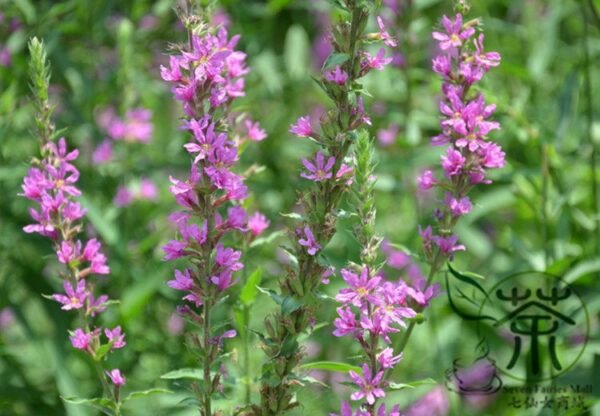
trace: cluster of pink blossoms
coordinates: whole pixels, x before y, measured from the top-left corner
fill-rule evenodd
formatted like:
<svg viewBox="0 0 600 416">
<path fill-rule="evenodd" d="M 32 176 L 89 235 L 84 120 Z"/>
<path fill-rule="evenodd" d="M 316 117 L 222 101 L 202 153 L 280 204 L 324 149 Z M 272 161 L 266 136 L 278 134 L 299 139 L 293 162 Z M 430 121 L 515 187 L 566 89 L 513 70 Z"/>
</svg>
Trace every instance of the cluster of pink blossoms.
<svg viewBox="0 0 600 416">
<path fill-rule="evenodd" d="M 418 177 L 418 184 L 421 189 L 426 190 L 436 186 L 446 190 L 442 209 L 436 211 L 435 216 L 442 230 L 451 230 L 458 218 L 470 212 L 473 206 L 467 194 L 476 184 L 488 184 L 492 181 L 486 177 L 486 170 L 503 167 L 505 154 L 499 145 L 487 139 L 489 133 L 500 128 L 499 122 L 489 120 L 495 110 L 495 105 L 486 103 L 483 93 L 472 91 L 473 85 L 480 80 L 491 68 L 500 65 L 500 55 L 496 52 L 485 52 L 483 48 L 484 36 L 481 32 L 477 37 L 478 20 L 463 23 L 462 14 L 457 14 L 454 20 L 444 16 L 441 23 L 446 32 L 433 32 L 433 38 L 439 42 L 440 54 L 433 59 L 433 70 L 443 77 L 442 93 L 444 98 L 440 103 L 442 133 L 432 138 L 432 145 L 449 145 L 441 160 L 444 178 L 439 180 L 430 169 L 425 171 Z M 466 249 L 464 245 L 458 244 L 458 237 L 452 234 L 436 235 L 429 226 L 419 232 L 423 240 L 426 254 L 431 255 L 434 245 L 445 256 L 451 256 L 453 252 Z"/>
<path fill-rule="evenodd" d="M 315 153 L 312 159 L 302 159 L 302 163 L 306 171 L 299 173 L 302 178 L 318 183 L 332 179 L 343 183 L 352 184 L 352 167 L 342 162 L 336 172 L 333 171 L 337 159 L 333 156 L 327 156 L 320 150 Z M 383 70 L 393 59 L 385 56 L 386 52 L 385 48 L 380 48 L 375 56 L 365 51 L 361 51 L 360 69 L 356 79 L 363 77 L 372 70 Z M 300 138 L 311 138 L 319 143 L 324 139 L 313 126 L 310 115 L 298 117 L 297 122 L 290 126 L 289 132 Z M 304 247 L 309 255 L 315 256 L 321 248 L 310 227 L 307 225 L 296 229 L 296 234 L 299 245 Z M 356 105 L 350 109 L 352 120 L 349 127 L 352 130 L 357 129 L 364 125 L 371 125 L 371 120 L 364 110 L 363 97 L 359 96 L 356 101 Z M 324 71 L 323 81 L 333 86 L 346 87 L 350 76 L 339 64 L 332 69 Z M 379 40 L 383 41 L 386 45 L 394 45 L 393 37 L 386 32 L 382 20 L 377 18 L 380 32 L 376 34 Z"/>
<path fill-rule="evenodd" d="M 348 374 L 359 389 L 351 395 L 351 400 L 358 400 L 366 402 L 369 406 L 373 406 L 378 399 L 385 397 L 385 389 L 387 385 L 384 379 L 385 372 L 395 366 L 401 359 L 402 355 L 394 355 L 394 350 L 389 346 L 378 348 L 378 341 L 382 340 L 385 344 L 391 344 L 390 335 L 399 331 L 401 327 L 406 327 L 405 319 L 416 317 L 416 312 L 408 305 L 411 298 L 420 303 L 424 299 L 419 295 L 403 281 L 393 282 L 385 280 L 381 273 L 372 276 L 368 267 L 363 266 L 359 273 L 348 269 L 342 269 L 341 274 L 348 287 L 341 289 L 335 299 L 343 305 L 337 309 L 338 317 L 334 321 L 335 330 L 333 334 L 338 337 L 350 335 L 359 342 L 367 355 L 376 357 L 376 368 L 371 368 L 370 363 L 362 364 L 362 376 L 352 371 Z M 369 415 L 370 413 L 359 410 L 356 415 Z M 385 414 L 385 406 L 383 405 L 378 414 Z M 393 408 L 391 415 L 398 414 L 398 409 Z"/>
<path fill-rule="evenodd" d="M 149 110 L 141 107 L 132 109 L 127 111 L 124 118 L 119 117 L 113 107 L 102 110 L 97 118 L 98 127 L 105 133 L 107 137 L 94 151 L 92 158 L 93 163 L 98 164 L 106 163 L 111 161 L 113 157 L 113 141 L 149 143 L 152 137 L 154 128 L 151 119 L 153 113 Z"/>
<path fill-rule="evenodd" d="M 26 233 L 38 233 L 53 240 L 58 261 L 66 266 L 68 273 L 64 274 L 63 288 L 65 292 L 54 294 L 51 298 L 62 305 L 61 309 L 68 311 L 77 310 L 85 323 L 85 328 L 77 328 L 71 333 L 70 340 L 74 348 L 82 350 L 96 358 L 99 350 L 103 343 L 110 345 L 110 350 L 118 349 L 126 346 L 120 325 L 112 329 L 90 328 L 90 319 L 105 310 L 109 302 L 108 296 L 104 295 L 94 297 L 90 275 L 105 275 L 110 273 L 106 257 L 102 252 L 101 243 L 94 238 L 84 243 L 76 237 L 82 227 L 80 221 L 85 214 L 84 210 L 75 198 L 82 194 L 76 186 L 79 176 L 79 172 L 72 162 L 78 157 L 79 150 L 68 151 L 65 139 L 61 137 L 56 144 L 50 140 L 42 148 L 43 159 L 30 169 L 22 184 L 23 196 L 39 205 L 37 209 L 30 208 L 30 213 L 35 222 L 23 228 Z M 106 373 L 116 386 L 120 386 L 125 382 L 119 370 L 116 369 Z"/>
<path fill-rule="evenodd" d="M 164 246 L 165 260 L 173 260 L 185 257 L 204 258 L 207 252 L 211 254 L 213 260 L 205 259 L 201 262 L 211 263 L 204 278 L 199 272 L 188 268 L 182 271 L 176 270 L 174 279 L 168 282 L 169 286 L 185 293 L 182 299 L 198 307 L 205 304 L 208 298 L 212 302 L 236 282 L 233 275 L 244 266 L 240 261 L 242 252 L 226 246 L 222 239 L 230 232 L 248 233 L 254 238 L 269 226 L 268 220 L 258 212 L 249 216 L 239 203 L 247 198 L 247 188 L 242 177 L 231 170 L 238 160 L 238 141 L 229 138 L 229 107 L 233 99 L 244 95 L 244 75 L 249 72 L 245 64 L 246 54 L 234 49 L 239 36 L 229 39 L 226 29 L 222 27 L 214 34 L 207 30 L 201 35 L 191 34 L 191 48 L 170 57 L 170 67 L 161 67 L 161 77 L 174 85 L 172 91 L 176 99 L 182 103 L 187 119 L 183 122 L 182 129 L 189 131 L 194 139 L 183 146 L 193 158 L 190 176 L 182 181 L 171 177 L 171 192 L 183 210 L 171 214 L 170 220 L 179 230 L 180 238 L 169 242 Z M 263 139 L 267 136 L 257 123 L 246 120 L 247 139 L 255 141 Z M 179 310 L 185 313 L 193 313 L 186 305 Z M 201 216 L 200 224 L 193 221 L 194 216 Z"/>
</svg>

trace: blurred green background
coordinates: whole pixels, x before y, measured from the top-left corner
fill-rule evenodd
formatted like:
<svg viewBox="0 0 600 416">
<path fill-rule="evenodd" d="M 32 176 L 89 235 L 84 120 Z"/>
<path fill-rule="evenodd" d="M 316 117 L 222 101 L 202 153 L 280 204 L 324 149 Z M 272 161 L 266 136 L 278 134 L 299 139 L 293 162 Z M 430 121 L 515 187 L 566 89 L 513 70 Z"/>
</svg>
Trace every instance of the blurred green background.
<svg viewBox="0 0 600 416">
<path fill-rule="evenodd" d="M 127 333 L 127 347 L 110 357 L 110 365 L 123 369 L 128 379 L 127 390 L 167 387 L 176 393 L 130 401 L 126 410 L 131 415 L 184 415 L 196 413 L 186 405 L 187 386 L 159 379 L 167 371 L 196 365 L 181 333 L 181 323 L 173 314 L 178 295 L 166 286 L 173 266 L 162 261 L 161 245 L 174 234 L 165 218 L 176 206 L 168 191 L 168 175 L 183 176 L 190 162 L 182 146 L 186 137 L 178 128 L 180 111 L 158 73 L 169 44 L 186 38 L 173 12 L 174 1 L 45 0 L 0 0 L 0 357 L 0 415 L 93 415 L 92 409 L 64 405 L 59 396 L 93 397 L 98 388 L 91 366 L 68 342 L 67 329 L 73 328 L 72 315 L 62 312 L 56 303 L 41 297 L 60 288 L 56 261 L 47 240 L 21 232 L 28 221 L 29 202 L 17 196 L 30 159 L 39 153 L 31 130 L 33 117 L 27 82 L 27 40 L 34 35 L 44 39 L 52 66 L 51 99 L 56 106 L 55 121 L 72 145 L 82 149 L 78 164 L 90 232 L 103 240 L 112 272 L 101 284 L 103 292 L 122 301 L 101 317 L 108 326 L 120 323 Z M 496 103 L 502 130 L 492 135 L 505 149 L 508 166 L 497 172 L 492 185 L 479 187 L 471 197 L 476 206 L 456 230 L 469 251 L 456 255 L 456 267 L 485 275 L 488 288 L 504 276 L 524 270 L 548 271 L 564 277 L 585 298 L 592 327 L 584 354 L 574 369 L 554 381 L 558 384 L 595 384 L 593 393 L 584 396 L 591 414 L 600 414 L 600 339 L 598 334 L 600 250 L 597 149 L 600 145 L 600 100 L 597 94 L 600 72 L 600 1 L 550 0 L 473 0 L 470 16 L 483 18 L 487 49 L 502 53 L 502 64 L 490 72 L 483 83 L 489 101 Z M 245 96 L 235 109 L 248 112 L 270 135 L 264 142 L 249 145 L 242 157 L 243 166 L 264 166 L 247 181 L 254 195 L 251 206 L 264 212 L 272 222 L 268 234 L 282 229 L 287 222 L 279 213 L 292 211 L 297 188 L 306 186 L 299 177 L 299 158 L 315 149 L 287 133 L 291 121 L 329 104 L 312 79 L 324 58 L 323 37 L 335 12 L 325 0 L 222 0 L 218 17 L 228 16 L 230 32 L 243 34 L 239 46 L 247 53 L 250 67 Z M 417 192 L 414 179 L 421 169 L 437 165 L 441 149 L 429 147 L 429 138 L 438 132 L 439 79 L 429 68 L 435 49 L 430 33 L 443 14 L 451 14 L 453 2 L 436 0 L 385 0 L 381 11 L 399 39 L 395 62 L 382 72 L 371 73 L 365 81 L 378 151 L 377 224 L 380 234 L 419 253 L 417 225 L 429 223 L 436 198 Z M 433 377 L 439 385 L 426 385 L 389 394 L 389 402 L 406 407 L 433 390 L 429 403 L 439 403 L 444 412 L 419 414 L 487 415 L 586 414 L 510 407 L 510 395 L 500 394 L 476 404 L 444 389 L 445 373 L 454 358 L 470 353 L 478 339 L 473 326 L 454 315 L 444 293 L 433 302 L 391 378 L 398 383 Z M 152 110 L 153 135 L 150 143 L 115 141 L 113 161 L 98 166 L 91 162 L 94 149 L 107 137 L 97 120 L 104 109 L 112 108 L 121 116 L 136 106 Z M 323 303 L 318 321 L 326 323 L 307 340 L 307 361 L 328 360 L 353 362 L 358 351 L 349 339 L 335 339 L 331 334 L 336 303 Z M 339 408 L 339 399 L 349 397 L 342 373 L 313 374 L 332 386 L 300 388 L 298 414 L 324 415 Z M 274 287 L 284 268 L 278 247 L 286 238 L 281 234 L 247 252 L 245 274 L 261 268 L 263 286 Z M 337 267 L 357 258 L 358 250 L 350 234 L 351 223 L 344 220 L 326 254 Z M 125 207 L 113 202 L 119 186 L 135 187 L 143 177 L 153 180 L 159 191 L 155 200 L 136 199 Z M 227 344 L 235 351 L 227 365 L 233 383 L 218 404 L 228 410 L 243 397 L 237 340 Z M 253 306 L 250 328 L 260 330 L 264 316 L 276 306 L 263 294 Z M 253 338 L 252 376 L 257 377 L 264 357 Z M 325 290 L 333 296 L 342 285 L 338 277 Z M 403 273 L 388 273 L 390 279 L 403 278 Z"/>
</svg>

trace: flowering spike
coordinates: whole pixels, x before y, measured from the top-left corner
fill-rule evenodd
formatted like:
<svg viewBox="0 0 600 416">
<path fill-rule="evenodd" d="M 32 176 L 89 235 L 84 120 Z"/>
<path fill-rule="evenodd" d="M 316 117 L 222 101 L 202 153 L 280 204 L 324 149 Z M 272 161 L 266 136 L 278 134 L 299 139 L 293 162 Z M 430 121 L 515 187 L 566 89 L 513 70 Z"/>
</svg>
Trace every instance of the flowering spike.
<svg viewBox="0 0 600 416">
<path fill-rule="evenodd" d="M 179 53 L 170 57 L 169 67 L 161 67 L 161 77 L 173 86 L 172 91 L 176 100 L 181 102 L 186 116 L 180 128 L 191 136 L 183 148 L 193 157 L 189 178 L 182 180 L 171 178 L 170 190 L 181 209 L 168 218 L 177 227 L 180 237 L 170 241 L 163 247 L 165 260 L 188 259 L 190 267 L 174 271 L 174 278 L 168 281 L 168 286 L 182 293 L 183 306 L 177 311 L 203 325 L 196 345 L 203 372 L 203 387 L 198 393 L 201 415 L 212 416 L 212 396 L 224 388 L 222 380 L 219 376 L 211 377 L 212 366 L 222 352 L 224 339 L 236 337 L 236 331 L 231 329 L 217 336 L 211 324 L 214 307 L 228 296 L 228 290 L 237 283 L 236 273 L 244 267 L 241 261 L 242 251 L 226 246 L 225 241 L 230 233 L 251 233 L 250 239 L 261 233 L 268 225 L 266 218 L 258 213 L 250 216 L 241 205 L 247 197 L 247 189 L 242 176 L 233 171 L 239 158 L 239 139 L 233 136 L 234 132 L 244 131 L 241 140 L 260 141 L 266 138 L 266 133 L 257 122 L 245 118 L 243 125 L 235 125 L 240 118 L 232 116 L 231 103 L 244 94 L 244 77 L 249 71 L 245 64 L 246 54 L 234 48 L 240 36 L 229 37 L 226 27 L 213 27 L 201 24 L 197 15 L 182 16 L 188 27 L 189 45 L 180 48 Z"/>
<path fill-rule="evenodd" d="M 69 339 L 73 347 L 83 351 L 93 358 L 103 379 L 102 384 L 107 385 L 106 377 L 112 377 L 103 371 L 98 357 L 103 355 L 102 351 L 104 346 L 101 339 L 102 328 L 89 329 L 92 325 L 92 318 L 106 309 L 108 298 L 105 294 L 95 298 L 91 290 L 95 285 L 92 281 L 92 275 L 109 274 L 110 270 L 100 242 L 94 238 L 84 242 L 77 238 L 83 227 L 80 221 L 86 212 L 75 198 L 81 195 L 81 191 L 76 187 L 80 173 L 74 164 L 79 154 L 77 149 L 69 151 L 65 137 L 54 141 L 54 126 L 51 120 L 52 109 L 48 102 L 48 91 L 50 72 L 43 43 L 34 38 L 28 43 L 31 55 L 30 68 L 31 86 L 37 110 L 36 121 L 38 138 L 40 142 L 41 160 L 35 160 L 23 181 L 21 195 L 37 205 L 37 209 L 29 209 L 34 223 L 23 228 L 26 233 L 38 233 L 50 239 L 54 246 L 58 262 L 64 265 L 64 280 L 62 285 L 65 292 L 52 295 L 52 299 L 62 304 L 61 309 L 67 311 L 77 310 L 86 329 L 78 328 L 70 333 Z M 112 330 L 104 329 L 109 344 L 113 348 L 125 347 L 124 336 L 119 326 Z M 107 399 L 113 402 L 114 407 L 119 408 L 119 396 L 113 394 Z"/>
</svg>

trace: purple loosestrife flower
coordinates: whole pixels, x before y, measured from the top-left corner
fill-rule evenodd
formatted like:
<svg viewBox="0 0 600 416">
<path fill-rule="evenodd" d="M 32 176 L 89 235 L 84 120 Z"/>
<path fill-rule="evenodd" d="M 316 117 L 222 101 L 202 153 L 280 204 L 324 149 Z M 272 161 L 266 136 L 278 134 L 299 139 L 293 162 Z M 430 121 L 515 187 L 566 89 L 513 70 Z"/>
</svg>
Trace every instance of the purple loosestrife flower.
<svg viewBox="0 0 600 416">
<path fill-rule="evenodd" d="M 84 332 L 81 328 L 77 328 L 70 337 L 70 340 L 74 348 L 83 350 L 87 350 L 92 340 L 93 336 L 91 333 Z"/>
<path fill-rule="evenodd" d="M 107 376 L 109 377 L 111 381 L 116 387 L 120 387 L 124 385 L 126 381 L 126 379 L 121 373 L 119 369 L 114 369 L 106 372 Z"/>
<path fill-rule="evenodd" d="M 374 276 L 371 280 L 369 277 L 369 271 L 368 267 L 364 267 L 361 271 L 360 276 L 347 269 L 342 269 L 341 274 L 344 280 L 351 288 L 342 288 L 336 297 L 336 301 L 346 304 L 351 304 L 359 308 L 365 308 L 370 303 L 376 302 L 377 300 L 373 294 L 375 290 L 378 286 L 381 280 L 380 276 Z"/>
<path fill-rule="evenodd" d="M 268 136 L 265 130 L 261 128 L 259 122 L 254 122 L 251 120 L 245 120 L 244 125 L 246 129 L 248 138 L 252 141 L 258 142 L 263 140 Z"/>
<path fill-rule="evenodd" d="M 25 233 L 38 233 L 51 239 L 59 263 L 64 265 L 62 286 L 65 293 L 54 293 L 51 298 L 62 305 L 61 309 L 67 311 L 78 310 L 84 329 L 78 328 L 69 333 L 69 339 L 73 347 L 84 351 L 99 362 L 103 353 L 99 353 L 105 345 L 101 341 L 102 328 L 96 327 L 92 330 L 94 318 L 107 308 L 109 301 L 108 296 L 102 295 L 96 298 L 92 289 L 97 285 L 93 280 L 93 275 L 105 275 L 111 272 L 100 242 L 94 238 L 86 241 L 79 238 L 83 225 L 80 221 L 86 213 L 77 199 L 82 193 L 77 186 L 79 172 L 75 165 L 80 152 L 76 149 L 69 150 L 65 138 L 56 139 L 54 132 L 55 127 L 51 121 L 51 106 L 47 100 L 50 75 L 43 44 L 35 38 L 29 42 L 31 57 L 30 70 L 37 113 L 36 118 L 37 131 L 40 142 L 41 160 L 34 159 L 33 165 L 22 182 L 22 195 L 37 205 L 36 209 L 31 208 L 30 213 L 35 223 L 24 227 Z M 122 330 L 118 327 L 111 331 L 107 330 L 115 339 L 114 346 L 120 348 L 125 345 Z M 118 399 L 114 397 L 109 398 L 117 405 Z M 105 372 L 100 371 L 102 378 Z"/>
<path fill-rule="evenodd" d="M 365 51 L 364 56 L 364 60 L 362 64 L 363 70 L 364 72 L 368 72 L 371 69 L 384 70 L 385 66 L 392 62 L 392 58 L 386 58 L 385 55 L 386 52 L 384 48 L 380 48 L 377 55 L 373 56 Z"/>
<path fill-rule="evenodd" d="M 246 140 L 257 142 L 265 139 L 267 135 L 258 122 L 232 112 L 231 105 L 239 97 L 244 96 L 244 77 L 249 71 L 245 64 L 246 54 L 235 49 L 240 36 L 229 37 L 226 26 L 215 28 L 199 22 L 197 15 L 183 17 L 188 30 L 189 44 L 180 47 L 170 59 L 168 66 L 161 66 L 161 78 L 172 85 L 173 98 L 181 102 L 186 116 L 180 128 L 191 136 L 184 148 L 192 158 L 188 179 L 182 180 L 170 177 L 170 190 L 181 210 L 170 215 L 169 220 L 179 231 L 179 238 L 170 241 L 163 247 L 165 260 L 186 259 L 191 267 L 174 271 L 174 279 L 168 281 L 168 286 L 183 293 L 184 306 L 178 307 L 178 312 L 203 325 L 198 340 L 202 367 L 207 371 L 218 357 L 224 339 L 235 337 L 237 331 L 229 331 L 217 336 L 212 326 L 212 311 L 217 304 L 228 296 L 228 289 L 237 283 L 236 273 L 243 268 L 242 251 L 226 245 L 231 239 L 230 234 L 250 234 L 244 242 L 260 234 L 268 225 L 266 218 L 258 213 L 250 217 L 242 205 L 248 194 L 244 177 L 233 172 L 239 157 L 239 144 Z M 211 415 L 211 396 L 223 390 L 221 375 L 208 372 L 203 381 L 205 387 L 199 395 L 203 415 Z"/>
<path fill-rule="evenodd" d="M 302 162 L 304 166 L 308 172 L 303 172 L 299 175 L 304 178 L 311 180 L 315 182 L 319 182 L 323 181 L 332 177 L 332 169 L 335 163 L 335 157 L 331 156 L 325 162 L 325 157 L 322 152 L 318 151 L 315 156 L 314 162 L 309 161 L 308 159 L 303 159 Z"/>
<path fill-rule="evenodd" d="M 377 398 L 381 398 L 385 397 L 385 391 L 381 388 L 381 384 L 383 377 L 383 371 L 379 371 L 377 374 L 373 375 L 368 365 L 364 364 L 362 368 L 362 377 L 352 370 L 349 373 L 351 380 L 361 389 L 351 395 L 351 400 L 357 400 L 366 399 L 368 404 L 373 405 Z"/>
<path fill-rule="evenodd" d="M 294 124 L 290 127 L 289 132 L 299 137 L 309 137 L 315 134 L 312 129 L 311 121 L 309 116 L 304 116 L 306 117 L 301 117 L 297 120 L 296 124 Z"/>
<path fill-rule="evenodd" d="M 291 254 L 295 261 L 291 262 L 286 275 L 280 283 L 282 301 L 278 311 L 267 318 L 264 325 L 269 329 L 262 346 L 269 359 L 263 368 L 263 382 L 261 388 L 261 406 L 255 413 L 267 416 L 282 415 L 298 405 L 294 400 L 294 385 L 288 381 L 295 378 L 295 368 L 302 357 L 302 350 L 298 338 L 304 331 L 310 331 L 315 321 L 315 308 L 304 303 L 307 294 L 317 291 L 319 286 L 329 281 L 332 272 L 325 255 L 320 255 L 336 232 L 339 203 L 343 196 L 349 194 L 354 183 L 355 170 L 349 165 L 354 147 L 360 137 L 367 136 L 366 129 L 372 122 L 365 109 L 360 79 L 373 69 L 381 70 L 393 60 L 386 57 L 385 48 L 380 49 L 374 57 L 365 50 L 365 44 L 373 40 L 393 42 L 385 33 L 370 34 L 364 33 L 369 15 L 368 2 L 341 1 L 344 9 L 340 22 L 336 23 L 328 37 L 333 47 L 332 55 L 325 60 L 318 79 L 319 84 L 333 103 L 331 107 L 311 117 L 300 117 L 288 130 L 297 137 L 307 137 L 318 146 L 313 158 L 301 160 L 304 167 L 299 176 L 313 182 L 300 192 L 298 203 L 301 214 L 287 215 L 299 221 L 289 228 L 295 231 L 294 238 L 295 242 Z M 376 289 L 378 277 L 371 283 L 370 267 L 364 272 L 348 268 L 343 272 L 355 285 L 339 295 L 349 302 L 339 307 L 334 332 L 336 336 L 351 335 L 361 342 L 367 334 L 361 323 L 360 306 Z M 300 300 L 301 304 L 291 313 L 287 311 L 288 300 Z M 282 349 L 287 351 L 285 355 L 281 354 Z"/>
<path fill-rule="evenodd" d="M 256 237 L 269 227 L 270 222 L 264 215 L 259 212 L 255 212 L 254 214 L 249 217 L 247 225 L 248 229 L 253 236 Z"/>
<path fill-rule="evenodd" d="M 376 18 L 379 29 L 380 29 L 379 36 L 383 41 L 385 45 L 390 46 L 388 47 L 393 48 L 397 47 L 397 43 L 395 39 L 385 30 L 385 25 L 383 19 L 379 16 Z"/>
<path fill-rule="evenodd" d="M 461 14 L 457 14 L 454 22 L 446 16 L 443 16 L 442 20 L 442 24 L 446 32 L 447 33 L 433 32 L 433 38 L 439 41 L 439 48 L 444 51 L 462 46 L 463 42 L 471 37 L 475 33 L 475 29 L 471 27 L 463 27 Z"/>
<path fill-rule="evenodd" d="M 122 348 L 127 344 L 124 340 L 125 334 L 123 334 L 120 326 L 116 326 L 113 330 L 105 329 L 104 332 L 109 341 L 113 343 L 111 348 L 118 349 Z"/>
<path fill-rule="evenodd" d="M 305 226 L 302 230 L 297 230 L 297 233 L 301 238 L 298 239 L 298 244 L 306 248 L 307 253 L 311 256 L 314 256 L 321 248 L 321 247 L 316 240 L 312 231 L 309 226 Z"/>
<path fill-rule="evenodd" d="M 352 186 L 352 203 L 358 223 L 353 229 L 354 236 L 361 246 L 360 256 L 361 266 L 352 264 L 350 268 L 342 269 L 340 274 L 349 287 L 341 288 L 335 299 L 343 305 L 337 309 L 338 317 L 334 322 L 334 336 L 351 335 L 360 345 L 363 350 L 364 362 L 362 366 L 362 377 L 353 371 L 349 372 L 350 379 L 355 383 L 358 390 L 351 395 L 351 399 L 362 401 L 360 409 L 366 410 L 365 414 L 371 416 L 380 414 L 387 416 L 385 405 L 377 406 L 377 400 L 385 396 L 385 390 L 389 385 L 385 378 L 386 374 L 401 360 L 402 354 L 396 354 L 391 346 L 391 336 L 407 326 L 406 320 L 414 318 L 416 313 L 411 306 L 410 288 L 402 279 L 396 282 L 388 281 L 380 270 L 381 266 L 377 259 L 377 251 L 383 240 L 374 233 L 375 226 L 374 171 L 376 165 L 373 159 L 373 145 L 368 134 L 362 134 L 355 143 L 355 181 Z M 389 243 L 384 241 L 382 247 L 384 252 L 388 257 L 388 264 L 397 270 L 404 268 L 409 264 L 410 258 L 404 253 L 393 248 Z M 393 409 L 391 414 L 398 413 L 397 409 Z"/>
<path fill-rule="evenodd" d="M 348 75 L 339 65 L 333 70 L 329 71 L 325 73 L 325 76 L 326 80 L 334 83 L 340 85 L 344 85 L 348 79 Z"/>
<path fill-rule="evenodd" d="M 63 304 L 62 308 L 63 310 L 80 309 L 85 306 L 85 302 L 88 296 L 85 280 L 81 279 L 77 284 L 75 290 L 66 279 L 63 283 L 66 295 L 59 294 L 55 294 L 51 297 L 55 300 Z"/>
<path fill-rule="evenodd" d="M 441 164 L 446 180 L 435 180 L 432 170 L 427 170 L 418 180 L 421 189 L 428 189 L 438 186 L 446 190 L 443 207 L 437 211 L 436 217 L 441 235 L 435 235 L 429 226 L 422 236 L 424 248 L 429 260 L 436 262 L 431 266 L 436 270 L 443 262 L 444 258 L 451 257 L 454 252 L 465 249 L 464 245 L 459 244 L 456 236 L 451 233 L 458 218 L 469 213 L 473 205 L 467 194 L 474 185 L 492 183 L 486 176 L 486 170 L 504 166 L 504 153 L 498 144 L 489 141 L 488 134 L 500 128 L 500 123 L 490 120 L 496 108 L 495 104 L 487 104 L 483 93 L 472 91 L 470 88 L 473 83 L 481 80 L 484 74 L 500 63 L 500 55 L 496 52 L 485 52 L 483 48 L 483 33 L 472 39 L 479 29 L 477 20 L 464 24 L 462 14 L 457 14 L 454 20 L 444 16 L 441 21 L 446 33 L 434 32 L 432 37 L 438 41 L 441 53 L 433 59 L 433 70 L 442 76 L 443 81 L 442 88 L 443 99 L 440 103 L 440 112 L 442 116 L 440 123 L 442 133 L 432 139 L 432 145 L 448 145 L 445 154 L 441 156 Z M 433 244 L 439 251 L 441 257 L 435 255 Z"/>
</svg>

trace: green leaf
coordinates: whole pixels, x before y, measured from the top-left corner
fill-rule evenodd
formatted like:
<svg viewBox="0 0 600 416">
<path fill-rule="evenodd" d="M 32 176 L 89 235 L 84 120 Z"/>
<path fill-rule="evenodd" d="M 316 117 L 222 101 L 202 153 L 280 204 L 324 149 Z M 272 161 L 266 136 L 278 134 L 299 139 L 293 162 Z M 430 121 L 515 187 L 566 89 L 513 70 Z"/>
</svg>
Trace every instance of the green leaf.
<svg viewBox="0 0 600 416">
<path fill-rule="evenodd" d="M 305 77 L 310 67 L 310 61 L 309 57 L 310 45 L 309 39 L 303 27 L 297 24 L 294 24 L 289 28 L 285 39 L 284 56 L 284 62 L 291 79 L 299 80 Z"/>
<path fill-rule="evenodd" d="M 477 313 L 468 311 L 464 308 L 459 308 L 455 301 L 455 296 L 453 296 L 453 290 L 447 275 L 446 278 L 448 300 L 453 311 L 464 319 L 478 321 L 487 319 L 495 321 L 495 318 L 485 315 L 481 315 L 479 310 Z M 472 275 L 479 276 L 473 273 L 458 271 L 453 268 L 449 262 L 448 267 L 450 274 L 460 281 L 468 285 L 475 290 L 479 291 L 488 300 L 489 296 L 482 286 L 475 279 Z M 476 303 L 474 299 L 469 299 L 469 303 Z M 455 289 L 460 292 L 459 288 Z"/>
<path fill-rule="evenodd" d="M 131 393 L 123 400 L 124 402 L 130 400 L 136 399 L 147 396 L 157 394 L 172 394 L 173 392 L 169 390 L 165 389 L 157 388 L 152 388 L 154 389 L 150 389 L 142 391 L 136 391 Z"/>
<path fill-rule="evenodd" d="M 280 213 L 280 215 L 289 218 L 299 220 L 303 220 L 304 218 L 301 214 L 293 212 L 291 213 Z"/>
<path fill-rule="evenodd" d="M 408 383 L 389 383 L 389 389 L 394 390 L 399 390 L 407 388 L 415 388 L 422 385 L 434 385 L 438 383 L 433 379 L 429 378 L 426 379 L 424 379 Z"/>
<path fill-rule="evenodd" d="M 285 315 L 293 312 L 300 308 L 302 304 L 298 299 L 288 296 L 284 296 L 279 294 L 273 290 L 260 287 L 261 286 L 255 286 L 257 290 L 263 293 L 268 295 L 274 301 L 281 306 L 282 313 Z"/>
<path fill-rule="evenodd" d="M 343 53 L 332 53 L 326 60 L 323 65 L 323 69 L 325 70 L 334 68 L 339 65 L 343 64 L 350 59 L 350 55 Z"/>
<path fill-rule="evenodd" d="M 113 345 L 113 342 L 111 342 L 102 345 L 96 350 L 94 358 L 97 361 L 101 361 L 104 357 L 111 349 Z"/>
<path fill-rule="evenodd" d="M 89 199 L 81 195 L 79 199 L 82 205 L 87 211 L 87 216 L 102 238 L 107 244 L 112 245 L 116 244 L 120 239 L 118 229 L 115 221 L 115 212 L 112 210 L 104 210 L 99 207 Z"/>
<path fill-rule="evenodd" d="M 258 238 L 254 240 L 250 243 L 249 247 L 255 247 L 270 243 L 272 242 L 281 236 L 285 234 L 285 230 L 280 230 L 273 232 L 268 235 L 267 236 Z"/>
<path fill-rule="evenodd" d="M 298 369 L 305 370 L 322 370 L 336 372 L 341 372 L 346 373 L 350 371 L 354 371 L 358 373 L 362 373 L 360 367 L 341 362 L 329 361 L 316 361 L 318 362 L 307 363 L 300 365 Z"/>
<path fill-rule="evenodd" d="M 79 405 L 88 405 L 100 410 L 104 413 L 109 415 L 113 413 L 108 411 L 115 408 L 114 402 L 110 399 L 106 398 L 89 398 L 67 397 L 61 397 L 62 400 L 68 403 Z"/>
<path fill-rule="evenodd" d="M 164 374 L 159 378 L 163 379 L 167 379 L 171 380 L 187 378 L 190 379 L 203 380 L 204 376 L 202 370 L 197 368 L 181 368 L 183 369 L 174 370 Z"/>
<path fill-rule="evenodd" d="M 249 276 L 244 286 L 241 291 L 239 298 L 242 303 L 248 306 L 254 303 L 259 290 L 258 290 L 257 286 L 260 285 L 262 277 L 262 269 L 259 267 Z"/>
<path fill-rule="evenodd" d="M 302 303 L 298 300 L 292 297 L 289 297 L 289 296 L 284 298 L 282 303 L 281 306 L 281 310 L 284 316 L 292 313 L 297 310 L 302 306 Z"/>
<path fill-rule="evenodd" d="M 569 271 L 564 275 L 563 280 L 570 284 L 574 282 L 583 276 L 588 275 L 592 273 L 596 273 L 600 271 L 600 259 L 593 259 L 585 261 L 578 264 Z"/>
<path fill-rule="evenodd" d="M 29 0 L 13 0 L 16 5 L 20 10 L 24 16 L 27 23 L 33 23 L 36 17 L 36 12 L 35 8 Z"/>
</svg>

